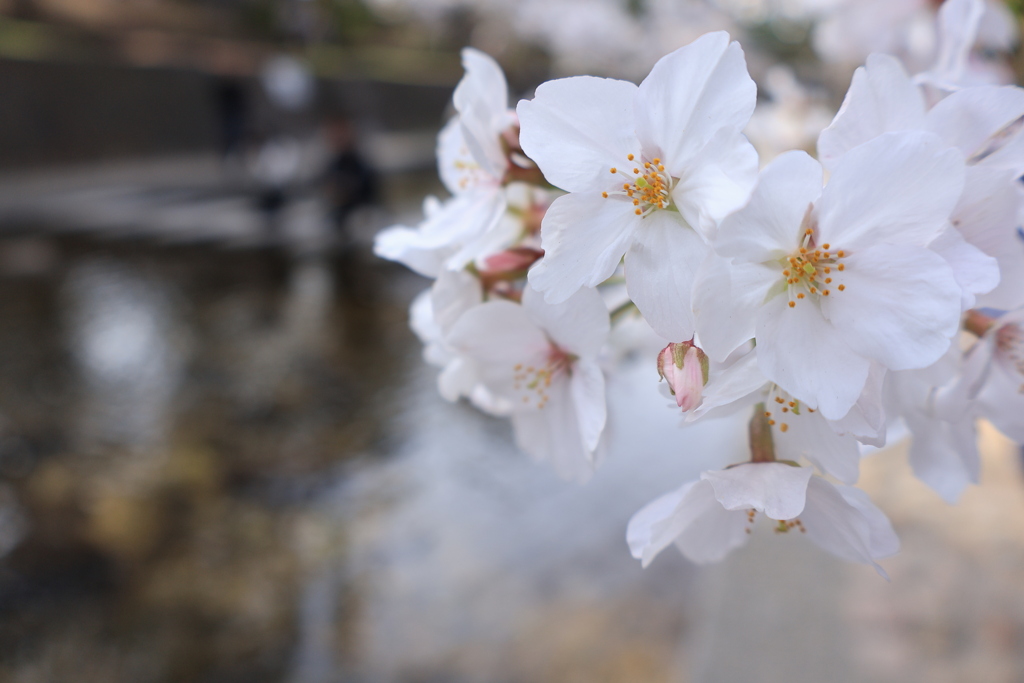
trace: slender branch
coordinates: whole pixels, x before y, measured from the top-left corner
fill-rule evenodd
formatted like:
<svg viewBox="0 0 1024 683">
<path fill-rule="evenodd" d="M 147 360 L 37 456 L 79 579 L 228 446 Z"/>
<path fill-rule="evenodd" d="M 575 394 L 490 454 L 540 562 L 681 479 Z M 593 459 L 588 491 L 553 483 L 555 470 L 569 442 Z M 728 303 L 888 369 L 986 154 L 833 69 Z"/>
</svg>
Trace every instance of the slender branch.
<svg viewBox="0 0 1024 683">
<path fill-rule="evenodd" d="M 755 412 L 749 423 L 749 438 L 751 454 L 751 462 L 776 462 L 773 440 L 764 402 L 760 402 L 755 406 Z"/>
</svg>

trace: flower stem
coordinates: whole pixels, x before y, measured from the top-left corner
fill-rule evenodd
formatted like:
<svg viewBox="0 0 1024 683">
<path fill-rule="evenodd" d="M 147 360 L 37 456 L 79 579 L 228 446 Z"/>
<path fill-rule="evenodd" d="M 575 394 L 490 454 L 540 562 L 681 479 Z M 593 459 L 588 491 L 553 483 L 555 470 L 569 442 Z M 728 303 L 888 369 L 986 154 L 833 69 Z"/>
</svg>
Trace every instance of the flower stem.
<svg viewBox="0 0 1024 683">
<path fill-rule="evenodd" d="M 765 414 L 765 405 L 762 401 L 755 406 L 755 412 L 749 423 L 749 438 L 751 454 L 751 462 L 776 462 L 773 440 L 768 418 Z"/>
</svg>

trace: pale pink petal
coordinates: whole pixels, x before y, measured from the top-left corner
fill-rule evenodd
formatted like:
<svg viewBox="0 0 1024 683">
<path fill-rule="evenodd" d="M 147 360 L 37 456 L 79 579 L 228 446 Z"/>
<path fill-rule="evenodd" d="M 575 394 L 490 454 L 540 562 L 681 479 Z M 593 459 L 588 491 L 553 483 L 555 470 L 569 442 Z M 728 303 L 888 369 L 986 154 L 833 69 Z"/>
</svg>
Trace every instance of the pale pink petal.
<svg viewBox="0 0 1024 683">
<path fill-rule="evenodd" d="M 757 366 L 756 348 L 737 358 L 730 366 L 712 367 L 707 385 L 705 385 L 701 404 L 686 416 L 687 423 L 693 421 L 716 409 L 736 403 L 744 403 L 751 404 L 761 399 L 759 390 L 768 382 Z"/>
</svg>

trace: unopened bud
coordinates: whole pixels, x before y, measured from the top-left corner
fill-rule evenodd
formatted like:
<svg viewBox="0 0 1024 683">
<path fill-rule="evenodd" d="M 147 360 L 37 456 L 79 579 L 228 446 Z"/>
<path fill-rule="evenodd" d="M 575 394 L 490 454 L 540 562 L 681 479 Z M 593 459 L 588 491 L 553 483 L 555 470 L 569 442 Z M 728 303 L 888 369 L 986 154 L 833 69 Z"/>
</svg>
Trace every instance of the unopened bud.
<svg viewBox="0 0 1024 683">
<path fill-rule="evenodd" d="M 658 358 L 658 371 L 661 378 L 667 380 L 670 391 L 675 398 L 678 406 L 686 413 L 701 404 L 703 388 L 707 383 L 709 374 L 709 361 L 707 355 L 690 341 L 681 343 L 671 343 L 660 352 Z"/>
</svg>

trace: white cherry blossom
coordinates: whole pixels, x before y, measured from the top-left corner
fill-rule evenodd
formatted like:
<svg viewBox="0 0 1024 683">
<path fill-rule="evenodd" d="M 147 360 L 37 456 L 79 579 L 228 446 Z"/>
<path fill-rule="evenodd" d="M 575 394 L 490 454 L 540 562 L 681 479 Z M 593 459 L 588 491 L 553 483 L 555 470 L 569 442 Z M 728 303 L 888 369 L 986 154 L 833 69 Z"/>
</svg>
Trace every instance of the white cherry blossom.
<svg viewBox="0 0 1024 683">
<path fill-rule="evenodd" d="M 566 78 L 541 84 L 534 99 L 518 104 L 522 147 L 552 184 L 570 193 L 554 201 L 542 222 L 542 244 L 547 256 L 530 272 L 530 282 L 552 303 L 562 303 L 582 287 L 594 287 L 610 277 L 624 256 L 628 294 L 657 333 L 671 341 L 683 341 L 693 336 L 690 296 L 694 273 L 708 250 L 705 241 L 713 235 L 718 220 L 744 202 L 756 177 L 757 153 L 741 133 L 754 108 L 756 87 L 747 73 L 742 49 L 723 32 L 708 34 L 661 59 L 639 87 L 625 81 L 587 77 Z"/>
<path fill-rule="evenodd" d="M 964 308 L 975 305 L 1011 308 L 1024 304 L 1024 241 L 1017 229 L 1024 198 L 1018 179 L 1024 172 L 1024 136 L 1013 125 L 1024 113 L 1024 88 L 985 86 L 958 90 L 928 110 L 924 92 L 908 76 L 897 60 L 886 55 L 871 55 L 864 67 L 857 68 L 840 112 L 819 137 L 819 156 L 825 168 L 831 168 L 850 150 L 888 131 L 925 130 L 937 134 L 946 144 L 960 151 L 967 165 L 964 190 L 951 215 L 951 221 L 967 245 L 952 234 L 946 236 L 932 247 L 949 261 L 965 291 Z M 985 255 L 996 260 L 998 273 L 986 262 Z"/>
<path fill-rule="evenodd" d="M 415 298 L 410 310 L 410 326 L 424 345 L 423 357 L 426 362 L 442 369 L 438 377 L 438 391 L 446 400 L 454 402 L 465 396 L 477 407 L 485 412 L 496 415 L 507 415 L 509 411 L 509 402 L 492 394 L 481 382 L 478 364 L 471 359 L 461 355 L 447 342 L 447 336 L 462 314 L 483 301 L 483 292 L 479 279 L 466 271 L 442 271 L 433 285 Z"/>
<path fill-rule="evenodd" d="M 740 464 L 725 470 L 703 472 L 699 479 L 653 501 L 634 515 L 627 528 L 627 539 L 632 555 L 646 566 L 665 548 L 673 544 L 690 560 L 697 563 L 717 562 L 745 543 L 759 512 L 768 518 L 778 533 L 802 532 L 825 550 L 845 560 L 872 565 L 882 577 L 889 578 L 875 560 L 893 555 L 899 550 L 899 542 L 889 521 L 862 491 L 848 486 L 835 486 L 814 474 L 811 469 L 778 462 Z"/>
<path fill-rule="evenodd" d="M 956 409 L 951 411 L 936 404 L 937 391 L 953 382 L 963 361 L 963 353 L 955 345 L 937 362 L 927 368 L 890 373 L 886 379 L 885 394 L 890 414 L 900 417 L 912 436 L 909 448 L 909 463 L 915 476 L 930 487 L 949 503 L 955 503 L 968 485 L 979 483 L 980 459 L 977 443 L 976 421 L 978 413 L 977 404 L 965 393 L 959 396 Z"/>
<path fill-rule="evenodd" d="M 700 336 L 710 357 L 721 360 L 753 335 L 757 345 L 758 366 L 768 379 L 827 418 L 837 420 L 846 415 L 864 391 L 872 360 L 891 370 L 929 366 L 945 352 L 958 328 L 962 291 L 949 264 L 926 246 L 948 228 L 948 216 L 963 187 L 963 163 L 957 151 L 946 148 L 936 136 L 924 133 L 886 134 L 849 152 L 836 166 L 828 185 L 822 189 L 822 166 L 802 152 L 785 153 L 766 167 L 748 205 L 723 221 L 714 247 L 722 257 L 700 277 L 694 302 Z"/>
<path fill-rule="evenodd" d="M 508 206 L 504 186 L 510 163 L 502 145 L 502 136 L 516 121 L 508 106 L 507 83 L 501 68 L 492 58 L 477 50 L 466 48 L 461 54 L 466 73 L 456 88 L 452 101 L 458 113 L 440 132 L 437 145 L 438 170 L 443 183 L 452 196 L 449 200 L 425 208 L 426 220 L 415 228 L 395 226 L 381 232 L 375 240 L 375 253 L 383 258 L 400 262 L 423 275 L 435 278 L 440 268 L 460 269 L 475 259 L 510 242 L 508 231 L 497 230 Z"/>
<path fill-rule="evenodd" d="M 586 479 L 593 470 L 606 418 L 605 387 L 604 375 L 597 361 L 609 333 L 609 316 L 603 300 L 595 290 L 583 289 L 559 305 L 548 304 L 538 292 L 529 287 L 523 291 L 522 305 L 506 300 L 489 301 L 462 313 L 447 338 L 448 343 L 464 357 L 476 364 L 482 382 L 493 395 L 508 402 L 517 442 L 524 451 L 539 460 L 551 462 L 558 473 L 568 479 Z"/>
</svg>

